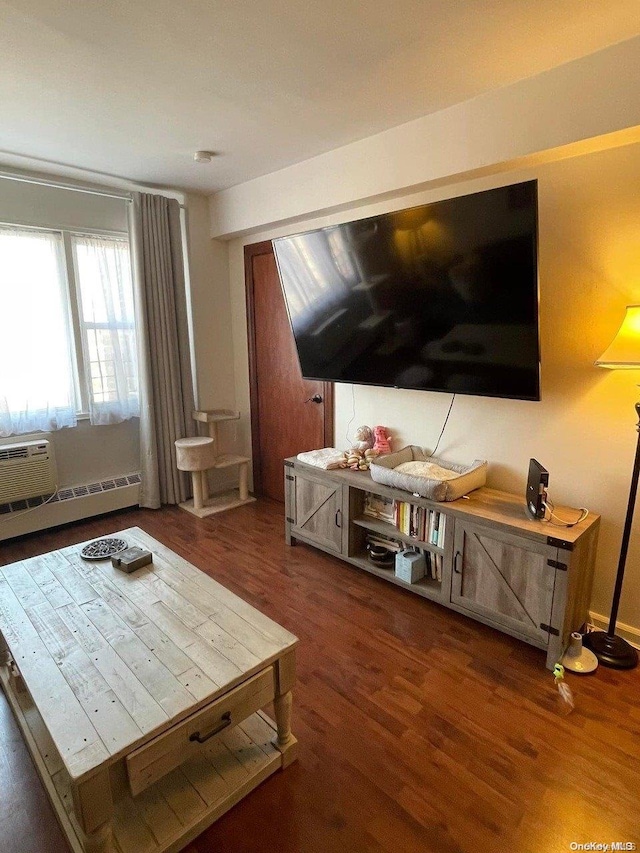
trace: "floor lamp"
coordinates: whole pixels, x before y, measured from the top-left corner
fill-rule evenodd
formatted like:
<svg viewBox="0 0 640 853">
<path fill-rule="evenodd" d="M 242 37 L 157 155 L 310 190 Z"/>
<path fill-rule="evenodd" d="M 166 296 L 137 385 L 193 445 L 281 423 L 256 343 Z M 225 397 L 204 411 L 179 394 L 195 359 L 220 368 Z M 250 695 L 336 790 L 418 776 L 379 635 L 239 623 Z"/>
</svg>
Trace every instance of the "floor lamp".
<svg viewBox="0 0 640 853">
<path fill-rule="evenodd" d="M 633 469 L 626 517 L 624 527 L 609 624 L 607 631 L 589 632 L 584 638 L 584 645 L 592 650 L 603 665 L 619 669 L 631 669 L 638 665 L 638 653 L 628 642 L 615 634 L 616 623 L 634 512 L 640 472 L 640 403 L 636 403 L 635 407 L 638 418 L 638 438 Z M 598 366 L 613 369 L 640 369 L 640 305 L 627 306 L 624 320 L 612 343 L 596 362 Z"/>
</svg>

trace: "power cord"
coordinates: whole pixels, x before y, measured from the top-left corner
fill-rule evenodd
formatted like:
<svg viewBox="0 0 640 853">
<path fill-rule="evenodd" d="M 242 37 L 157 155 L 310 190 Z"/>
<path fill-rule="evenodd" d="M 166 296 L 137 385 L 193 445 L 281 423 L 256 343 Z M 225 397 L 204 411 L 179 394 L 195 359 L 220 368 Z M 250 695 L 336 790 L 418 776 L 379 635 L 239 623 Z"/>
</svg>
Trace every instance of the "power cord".
<svg viewBox="0 0 640 853">
<path fill-rule="evenodd" d="M 439 436 L 434 449 L 430 455 L 430 458 L 434 456 L 438 448 L 446 428 L 451 412 L 456 396 L 456 394 L 454 393 L 443 425 Z"/>
<path fill-rule="evenodd" d="M 345 436 L 347 443 L 351 442 L 350 441 L 349 436 L 349 432 L 353 422 L 355 418 L 355 388 L 354 384 L 351 385 L 352 397 L 352 415 L 350 420 L 347 425 Z"/>
<path fill-rule="evenodd" d="M 51 502 L 58 492 L 58 484 L 56 484 L 53 491 L 46 500 L 35 506 L 20 510 L 4 514 L 0 516 L 0 522 L 7 522 L 17 517 L 21 517 L 26 514 L 40 509 Z"/>
<path fill-rule="evenodd" d="M 574 521 L 568 521 L 558 516 L 554 513 L 555 506 L 551 500 L 547 498 L 547 500 L 543 501 L 543 505 L 549 513 L 550 517 L 549 519 L 542 519 L 553 526 L 570 528 L 580 523 L 586 519 L 589 513 L 588 509 L 584 508 L 579 508 L 580 514 L 579 518 Z M 553 517 L 558 520 L 556 522 L 552 521 Z"/>
</svg>

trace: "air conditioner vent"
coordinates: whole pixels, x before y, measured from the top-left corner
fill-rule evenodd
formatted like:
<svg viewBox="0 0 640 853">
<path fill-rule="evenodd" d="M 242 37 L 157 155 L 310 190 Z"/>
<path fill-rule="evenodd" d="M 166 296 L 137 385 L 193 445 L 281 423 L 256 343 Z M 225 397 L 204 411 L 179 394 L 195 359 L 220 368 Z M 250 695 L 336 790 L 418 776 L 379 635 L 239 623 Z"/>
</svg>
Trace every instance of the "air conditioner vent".
<svg viewBox="0 0 640 853">
<path fill-rule="evenodd" d="M 0 446 L 0 503 L 12 503 L 45 494 L 49 495 L 54 492 L 57 484 L 57 475 L 54 454 L 49 442 L 45 441 L 30 441 Z"/>
<path fill-rule="evenodd" d="M 27 447 L 13 447 L 0 449 L 0 460 L 7 460 L 23 458 L 27 458 L 29 454 Z"/>
</svg>

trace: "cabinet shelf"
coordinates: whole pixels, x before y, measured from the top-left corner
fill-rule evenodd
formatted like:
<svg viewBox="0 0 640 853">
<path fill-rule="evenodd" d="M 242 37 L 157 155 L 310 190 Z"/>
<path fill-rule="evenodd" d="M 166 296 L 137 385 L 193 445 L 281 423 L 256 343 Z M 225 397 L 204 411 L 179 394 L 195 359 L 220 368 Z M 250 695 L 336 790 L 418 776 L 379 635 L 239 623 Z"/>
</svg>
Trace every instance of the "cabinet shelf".
<svg viewBox="0 0 640 853">
<path fill-rule="evenodd" d="M 388 522 L 368 516 L 360 516 L 350 520 L 355 524 L 361 527 L 381 534 L 388 537 L 398 539 L 408 544 L 412 545 L 439 555 L 444 555 L 445 549 L 404 534 L 394 525 Z"/>
<path fill-rule="evenodd" d="M 428 578 L 424 578 L 412 584 L 401 579 L 395 576 L 393 567 L 387 569 L 376 566 L 369 560 L 367 556 L 355 556 L 348 558 L 348 562 L 372 574 L 398 586 L 402 587 L 426 598 L 437 601 L 441 601 L 441 594 L 442 586 L 441 582 Z"/>
</svg>

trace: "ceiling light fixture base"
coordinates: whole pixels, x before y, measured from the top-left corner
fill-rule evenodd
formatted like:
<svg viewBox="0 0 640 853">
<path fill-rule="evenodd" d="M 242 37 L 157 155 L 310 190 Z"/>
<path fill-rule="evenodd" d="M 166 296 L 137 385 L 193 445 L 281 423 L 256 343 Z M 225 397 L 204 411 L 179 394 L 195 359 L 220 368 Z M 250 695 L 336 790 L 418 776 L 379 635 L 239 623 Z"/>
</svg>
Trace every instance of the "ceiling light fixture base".
<svg viewBox="0 0 640 853">
<path fill-rule="evenodd" d="M 195 162 L 202 163 L 209 163 L 216 156 L 216 152 L 204 150 L 200 150 L 195 152 L 193 156 Z"/>
</svg>

